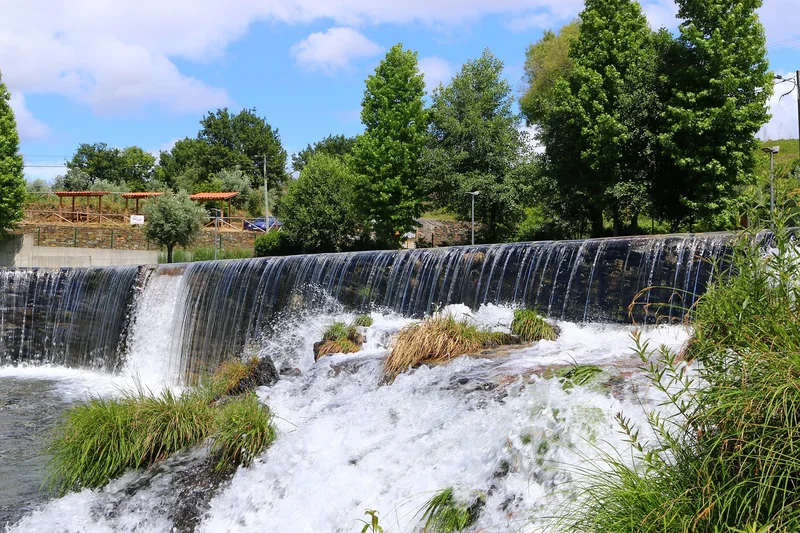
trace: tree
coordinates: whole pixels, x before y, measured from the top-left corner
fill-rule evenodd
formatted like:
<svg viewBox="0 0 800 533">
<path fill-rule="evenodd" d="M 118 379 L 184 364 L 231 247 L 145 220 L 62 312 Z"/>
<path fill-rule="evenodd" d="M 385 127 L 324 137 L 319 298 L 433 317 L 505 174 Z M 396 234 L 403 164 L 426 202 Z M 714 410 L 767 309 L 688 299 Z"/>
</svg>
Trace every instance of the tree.
<svg viewBox="0 0 800 533">
<path fill-rule="evenodd" d="M 95 144 L 84 143 L 80 144 L 71 159 L 65 163 L 69 170 L 80 170 L 88 176 L 89 184 L 91 184 L 98 180 L 103 180 L 111 182 L 118 182 L 122 180 L 120 150 L 116 148 L 110 148 L 105 142 L 93 143 Z"/>
<path fill-rule="evenodd" d="M 580 22 L 576 20 L 562 27 L 557 34 L 549 29 L 538 42 L 529 46 L 526 52 L 526 57 L 524 65 L 525 74 L 524 79 L 527 85 L 525 92 L 520 99 L 520 108 L 529 125 L 541 123 L 546 115 L 546 111 L 556 82 L 561 79 L 568 79 L 573 71 L 573 62 L 569 55 L 570 47 L 578 37 L 580 32 Z"/>
<path fill-rule="evenodd" d="M 310 159 L 314 154 L 321 153 L 342 157 L 351 154 L 356 141 L 356 137 L 348 137 L 341 135 L 329 135 L 320 141 L 316 142 L 313 146 L 309 144 L 306 148 L 297 153 L 292 156 L 292 167 L 294 171 L 301 172 Z"/>
<path fill-rule="evenodd" d="M 683 20 L 679 27 L 679 35 L 666 60 L 669 77 L 667 84 L 668 98 L 662 118 L 663 128 L 659 137 L 665 157 L 673 168 L 670 178 L 655 182 L 655 194 L 667 200 L 662 207 L 666 216 L 678 222 L 704 220 L 708 229 L 715 229 L 713 219 L 723 213 L 735 198 L 740 188 L 753 179 L 754 153 L 758 143 L 755 134 L 769 118 L 767 102 L 772 92 L 772 84 L 768 68 L 764 30 L 755 11 L 761 6 L 761 0 L 677 0 L 679 18 Z"/>
<path fill-rule="evenodd" d="M 185 192 L 174 193 L 167 192 L 144 206 L 144 212 L 146 219 L 144 230 L 147 238 L 167 248 L 167 262 L 172 263 L 173 249 L 176 244 L 186 247 L 195 238 L 208 218 L 204 209 L 189 198 Z"/>
<path fill-rule="evenodd" d="M 417 53 L 403 48 L 400 43 L 390 49 L 373 74 L 367 78 L 362 105 L 361 119 L 366 128 L 364 134 L 358 138 L 353 149 L 353 166 L 366 180 L 360 192 L 360 203 L 365 209 L 365 218 L 375 221 L 373 227 L 377 241 L 398 244 L 404 233 L 415 227 L 415 220 L 422 212 L 422 189 L 420 182 L 422 152 L 426 143 L 427 115 L 423 105 L 424 79 L 418 68 Z"/>
<path fill-rule="evenodd" d="M 613 221 L 615 234 L 621 233 L 625 219 L 635 221 L 647 204 L 650 173 L 648 137 L 641 121 L 651 113 L 641 99 L 651 94 L 652 80 L 653 37 L 639 4 L 630 0 L 587 0 L 585 10 L 580 14 L 581 23 L 579 35 L 569 48 L 574 67 L 568 79 L 557 80 L 552 89 L 543 122 L 538 134 L 546 149 L 548 171 L 558 186 L 561 210 L 577 224 L 588 218 L 594 235 L 603 234 L 604 214 Z"/>
<path fill-rule="evenodd" d="M 26 194 L 26 188 L 23 170 L 23 159 L 19 152 L 19 140 L 14 113 L 10 106 L 10 94 L 5 85 L 0 74 L 0 237 L 7 235 L 7 231 L 23 218 L 23 212 L 22 208 Z"/>
<path fill-rule="evenodd" d="M 211 174 L 207 171 L 209 146 L 199 139 L 192 139 L 187 137 L 176 142 L 169 151 L 160 151 L 158 165 L 155 170 L 156 179 L 176 189 L 182 189 L 193 194 L 195 184 L 209 179 Z M 183 180 L 178 182 L 183 175 Z"/>
<path fill-rule="evenodd" d="M 156 158 L 150 153 L 137 146 L 132 146 L 124 149 L 119 153 L 120 163 L 119 162 L 120 177 L 132 191 L 146 191 L 154 177 L 154 169 Z"/>
<path fill-rule="evenodd" d="M 233 198 L 232 203 L 238 208 L 242 208 L 247 205 L 253 192 L 247 176 L 239 169 L 231 170 L 225 170 L 220 171 L 216 174 L 216 178 L 220 183 L 222 192 L 238 192 L 239 194 Z"/>
<path fill-rule="evenodd" d="M 304 252 L 338 252 L 346 249 L 359 237 L 359 231 L 363 226 L 357 201 L 358 180 L 344 162 L 338 157 L 322 153 L 312 155 L 296 181 L 291 183 L 281 205 L 281 218 L 284 224 L 283 232 L 287 233 L 289 240 L 300 246 Z"/>
<path fill-rule="evenodd" d="M 90 190 L 93 184 L 92 180 L 87 173 L 77 168 L 71 168 L 64 175 L 60 175 L 55 178 L 53 184 L 53 190 L 58 191 L 85 191 Z"/>
<path fill-rule="evenodd" d="M 466 62 L 448 85 L 437 87 L 432 95 L 430 144 L 426 154 L 427 183 L 436 203 L 456 213 L 465 221 L 471 218 L 471 202 L 470 191 L 481 191 L 475 203 L 475 217 L 482 225 L 484 238 L 491 241 L 503 240 L 512 234 L 523 213 L 522 200 L 527 189 L 524 180 L 519 180 L 528 174 L 513 171 L 521 161 L 526 146 L 519 130 L 520 118 L 513 110 L 514 99 L 511 86 L 502 76 L 503 62 L 495 57 L 488 49 L 480 58 Z"/>
<path fill-rule="evenodd" d="M 252 188 L 256 188 L 264 182 L 263 165 L 266 156 L 267 176 L 271 187 L 282 185 L 287 177 L 286 168 L 287 153 L 282 146 L 278 130 L 271 127 L 264 118 L 258 116 L 255 109 L 244 109 L 234 116 L 226 108 L 207 114 L 201 121 L 201 129 L 198 134 L 198 139 L 205 142 L 210 149 L 206 163 L 208 173 L 215 173 L 225 169 L 239 168 L 248 176 Z"/>
</svg>

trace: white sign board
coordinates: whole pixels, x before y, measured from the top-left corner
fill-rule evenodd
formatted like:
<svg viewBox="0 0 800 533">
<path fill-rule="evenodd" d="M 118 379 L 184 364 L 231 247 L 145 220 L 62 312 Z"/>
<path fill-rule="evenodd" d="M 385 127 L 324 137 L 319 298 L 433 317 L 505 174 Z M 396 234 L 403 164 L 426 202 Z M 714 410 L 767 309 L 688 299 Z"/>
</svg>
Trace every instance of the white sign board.
<svg viewBox="0 0 800 533">
<path fill-rule="evenodd" d="M 145 223 L 145 219 L 144 215 L 130 215 L 130 224 L 133 225 L 142 225 Z"/>
</svg>

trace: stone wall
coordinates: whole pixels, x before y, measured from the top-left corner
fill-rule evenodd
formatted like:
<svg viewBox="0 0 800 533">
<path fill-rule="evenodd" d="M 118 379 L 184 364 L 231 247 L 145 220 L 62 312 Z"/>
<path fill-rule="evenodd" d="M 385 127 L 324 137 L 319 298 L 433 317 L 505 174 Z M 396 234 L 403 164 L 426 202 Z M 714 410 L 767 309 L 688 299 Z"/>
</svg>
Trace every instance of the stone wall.
<svg viewBox="0 0 800 533">
<path fill-rule="evenodd" d="M 470 223 L 468 222 L 422 218 L 418 220 L 419 226 L 417 230 L 417 244 L 426 244 L 429 246 L 438 246 L 461 245 L 470 243 Z"/>
<path fill-rule="evenodd" d="M 32 236 L 34 246 L 53 247 L 92 248 L 149 251 L 158 251 L 160 247 L 146 239 L 143 229 L 138 227 L 110 227 L 25 225 L 17 232 Z M 225 231 L 219 233 L 219 246 L 223 249 L 252 248 L 256 234 L 251 232 L 229 232 Z M 204 229 L 191 246 L 212 248 L 214 241 L 214 230 Z"/>
</svg>

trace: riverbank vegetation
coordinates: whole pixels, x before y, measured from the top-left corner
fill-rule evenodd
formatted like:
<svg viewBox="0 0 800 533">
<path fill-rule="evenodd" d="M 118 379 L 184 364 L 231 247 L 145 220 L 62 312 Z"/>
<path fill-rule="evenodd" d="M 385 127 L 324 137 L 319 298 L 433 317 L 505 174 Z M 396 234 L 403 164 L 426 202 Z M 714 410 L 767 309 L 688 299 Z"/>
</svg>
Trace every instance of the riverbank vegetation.
<svg viewBox="0 0 800 533">
<path fill-rule="evenodd" d="M 358 328 L 368 328 L 373 324 L 373 320 L 370 315 L 364 314 L 358 316 L 349 324 L 337 321 L 328 326 L 324 332 L 321 341 L 314 344 L 313 352 L 314 350 L 315 361 L 324 356 L 339 353 L 345 354 L 359 352 L 365 341 L 365 336 L 360 332 Z"/>
<path fill-rule="evenodd" d="M 237 364 L 227 364 L 207 383 L 178 394 L 167 389 L 156 395 L 143 390 L 127 392 L 113 398 L 91 398 L 68 410 L 52 436 L 49 448 L 52 457 L 48 465 L 49 487 L 60 494 L 84 488 L 100 488 L 130 469 L 146 468 L 179 451 L 207 442 L 210 447 L 210 457 L 217 470 L 249 465 L 253 458 L 276 439 L 270 410 L 262 404 L 251 390 L 241 390 L 239 384 L 253 372 L 255 362 Z"/>
<path fill-rule="evenodd" d="M 587 471 L 585 487 L 575 505 L 561 518 L 557 529 L 578 532 L 675 532 L 768 531 L 772 533 L 800 531 L 800 508 L 798 498 L 800 483 L 800 433 L 800 297 L 798 248 L 789 232 L 779 223 L 768 254 L 752 234 L 747 236 L 734 252 L 732 266 L 720 266 L 708 291 L 690 313 L 695 331 L 692 341 L 693 371 L 675 354 L 665 349 L 655 350 L 637 340 L 637 351 L 651 383 L 667 397 L 666 411 L 649 413 L 649 422 L 655 439 L 649 443 L 629 421 L 618 414 L 618 420 L 629 441 L 636 460 L 633 466 L 623 459 L 611 457 L 603 468 Z"/>
</svg>

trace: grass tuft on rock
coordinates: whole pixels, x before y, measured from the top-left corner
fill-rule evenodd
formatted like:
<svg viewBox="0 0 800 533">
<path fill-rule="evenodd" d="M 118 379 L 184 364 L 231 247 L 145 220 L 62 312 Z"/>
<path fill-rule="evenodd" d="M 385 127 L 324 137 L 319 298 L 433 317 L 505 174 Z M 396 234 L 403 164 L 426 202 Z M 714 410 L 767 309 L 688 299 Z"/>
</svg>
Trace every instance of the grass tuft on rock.
<svg viewBox="0 0 800 533">
<path fill-rule="evenodd" d="M 438 492 L 424 504 L 421 510 L 422 514 L 421 520 L 423 524 L 423 533 L 453 533 L 460 532 L 467 528 L 476 520 L 484 501 L 480 496 L 470 503 L 462 503 L 455 498 L 453 488 L 449 487 Z"/>
<path fill-rule="evenodd" d="M 419 323 L 410 325 L 402 329 L 397 338 L 391 352 L 384 363 L 384 374 L 389 381 L 406 370 L 422 364 L 441 364 L 459 356 L 504 345 L 517 343 L 516 337 L 505 333 L 479 328 L 468 320 L 456 318 L 449 314 L 436 314 Z"/>
<path fill-rule="evenodd" d="M 519 336 L 521 342 L 536 342 L 540 340 L 546 340 L 555 341 L 558 335 L 554 327 L 534 311 L 525 309 L 526 310 L 515 310 L 513 319 L 510 327 L 512 334 Z"/>
<path fill-rule="evenodd" d="M 374 322 L 373 318 L 368 314 L 363 314 L 356 317 L 352 322 L 351 326 L 356 327 L 371 327 Z"/>
<path fill-rule="evenodd" d="M 209 438 L 213 439 L 212 452 L 216 458 L 218 470 L 230 465 L 246 465 L 276 437 L 269 410 L 260 404 L 253 393 L 216 402 L 213 388 L 193 388 L 179 395 L 167 390 L 155 396 L 143 392 L 127 393 L 117 398 L 91 398 L 66 411 L 61 422 L 53 432 L 49 445 L 51 456 L 47 469 L 49 487 L 61 495 L 84 488 L 100 488 L 129 469 L 146 468 L 180 450 L 198 445 Z"/>
<path fill-rule="evenodd" d="M 276 434 L 270 410 L 258 401 L 256 394 L 251 392 L 231 399 L 223 404 L 217 412 L 215 419 L 215 433 L 213 437 L 212 453 L 216 461 L 216 468 L 220 470 L 232 465 L 239 465 L 248 466 L 257 455 L 275 440 Z"/>
</svg>

